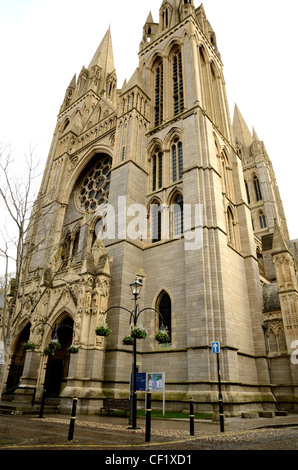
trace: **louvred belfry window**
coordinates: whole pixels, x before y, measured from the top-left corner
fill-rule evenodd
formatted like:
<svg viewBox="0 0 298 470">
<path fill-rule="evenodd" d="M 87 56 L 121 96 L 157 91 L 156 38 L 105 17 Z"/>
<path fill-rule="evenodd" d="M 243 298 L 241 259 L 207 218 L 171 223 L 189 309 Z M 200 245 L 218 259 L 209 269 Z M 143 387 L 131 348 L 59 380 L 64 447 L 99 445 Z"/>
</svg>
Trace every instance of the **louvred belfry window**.
<svg viewBox="0 0 298 470">
<path fill-rule="evenodd" d="M 162 63 L 158 63 L 160 64 L 156 67 L 155 82 L 155 126 L 157 126 L 161 124 L 163 120 L 163 67 Z"/>
<path fill-rule="evenodd" d="M 173 60 L 173 90 L 174 112 L 174 116 L 182 112 L 184 108 L 183 82 L 182 63 L 182 57 L 181 50 L 175 53 Z"/>
<path fill-rule="evenodd" d="M 175 181 L 180 180 L 183 178 L 183 152 L 182 143 L 178 140 L 180 139 L 176 138 L 173 145 L 172 146 L 172 176 L 173 182 L 177 182 Z"/>
</svg>

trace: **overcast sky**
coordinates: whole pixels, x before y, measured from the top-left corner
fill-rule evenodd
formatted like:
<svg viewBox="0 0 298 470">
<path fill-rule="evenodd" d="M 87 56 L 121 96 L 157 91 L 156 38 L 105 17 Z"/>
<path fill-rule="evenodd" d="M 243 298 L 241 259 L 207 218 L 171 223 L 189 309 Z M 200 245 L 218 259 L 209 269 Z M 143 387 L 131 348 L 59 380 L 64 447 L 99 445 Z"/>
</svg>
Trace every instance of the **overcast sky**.
<svg viewBox="0 0 298 470">
<path fill-rule="evenodd" d="M 111 27 L 115 66 L 118 79 L 118 88 L 122 87 L 125 78 L 129 79 L 138 64 L 138 52 L 144 24 L 150 10 L 156 23 L 162 0 L 48 0 L 0 0 L 0 101 L 1 105 L 0 122 L 0 142 L 11 145 L 16 159 L 22 161 L 24 153 L 28 153 L 29 143 L 37 147 L 35 153 L 45 164 L 56 122 L 56 118 L 66 90 L 74 74 L 79 74 L 83 65 L 87 67 L 107 29 Z M 223 64 L 231 117 L 236 102 L 250 130 L 254 127 L 260 139 L 264 142 L 273 164 L 285 209 L 291 238 L 298 238 L 297 202 L 298 188 L 298 150 L 296 145 L 298 98 L 296 69 L 298 38 L 297 27 L 298 0 L 205 0 L 203 4 L 209 21 L 214 29 Z M 195 0 L 195 8 L 202 3 Z"/>
</svg>

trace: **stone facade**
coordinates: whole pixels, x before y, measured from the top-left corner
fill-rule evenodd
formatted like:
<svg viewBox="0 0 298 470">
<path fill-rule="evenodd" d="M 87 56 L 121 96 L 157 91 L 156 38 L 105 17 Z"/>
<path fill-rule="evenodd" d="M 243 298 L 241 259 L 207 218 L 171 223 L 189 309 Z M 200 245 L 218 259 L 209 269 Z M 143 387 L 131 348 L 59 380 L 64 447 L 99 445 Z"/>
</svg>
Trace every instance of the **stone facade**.
<svg viewBox="0 0 298 470">
<path fill-rule="evenodd" d="M 80 413 L 98 413 L 104 397 L 128 397 L 131 366 L 131 346 L 124 346 L 122 340 L 130 331 L 130 312 L 133 308 L 129 284 L 137 276 L 143 283 L 139 308 L 146 308 L 138 322 L 147 330 L 147 339 L 138 341 L 137 363 L 141 372 L 165 372 L 167 408 L 185 409 L 190 396 L 194 399 L 196 410 L 216 413 L 218 396 L 216 357 L 211 351 L 211 341 L 221 341 L 220 357 L 225 414 L 233 416 L 241 411 L 296 407 L 296 368 L 291 359 L 298 321 L 296 241 L 290 242 L 283 208 L 270 158 L 255 132 L 251 134 L 236 106 L 232 125 L 228 109 L 222 63 L 215 35 L 202 6 L 195 8 L 192 0 L 163 0 L 157 24 L 150 13 L 144 26 L 139 53 L 139 67 L 121 89 L 117 89 L 110 30 L 105 35 L 88 68 L 83 67 L 78 77 L 71 80 L 61 107 L 35 211 L 28 246 L 22 292 L 19 296 L 14 323 L 11 356 L 6 379 L 11 386 L 10 374 L 24 329 L 38 348 L 25 354 L 21 381 L 23 385 L 37 385 L 39 394 L 43 389 L 48 358 L 43 352 L 50 339 L 53 325 L 70 327 L 73 334 L 63 336 L 63 349 L 72 343 L 80 352 L 70 356 L 60 351 L 51 358 L 56 372 L 48 377 L 60 387 L 55 392 L 61 398 L 61 411 L 69 411 L 73 396 L 79 397 Z M 171 343 L 159 346 L 154 337 L 160 326 L 159 315 L 150 308 L 160 311 L 170 332 Z M 95 335 L 96 326 L 105 323 L 111 328 L 111 335 L 105 338 Z M 153 406 L 161 406 L 161 394 L 155 393 Z M 144 395 L 139 391 L 140 405 Z"/>
</svg>

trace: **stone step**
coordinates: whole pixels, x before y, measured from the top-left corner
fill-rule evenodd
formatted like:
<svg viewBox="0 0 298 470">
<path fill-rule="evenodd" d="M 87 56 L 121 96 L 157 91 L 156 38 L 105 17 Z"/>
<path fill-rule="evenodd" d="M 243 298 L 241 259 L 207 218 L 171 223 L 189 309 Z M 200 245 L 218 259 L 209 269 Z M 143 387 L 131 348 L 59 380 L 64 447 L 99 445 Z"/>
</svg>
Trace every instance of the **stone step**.
<svg viewBox="0 0 298 470">
<path fill-rule="evenodd" d="M 30 415 L 33 414 L 35 415 L 39 413 L 40 407 L 40 403 L 35 403 L 34 407 L 29 403 L 20 403 L 9 401 L 2 400 L 0 403 L 0 415 L 7 414 L 11 415 L 22 414 Z M 55 399 L 47 398 L 45 403 L 44 410 L 44 414 L 58 414 L 59 412 L 58 406 L 60 402 L 60 399 Z"/>
</svg>

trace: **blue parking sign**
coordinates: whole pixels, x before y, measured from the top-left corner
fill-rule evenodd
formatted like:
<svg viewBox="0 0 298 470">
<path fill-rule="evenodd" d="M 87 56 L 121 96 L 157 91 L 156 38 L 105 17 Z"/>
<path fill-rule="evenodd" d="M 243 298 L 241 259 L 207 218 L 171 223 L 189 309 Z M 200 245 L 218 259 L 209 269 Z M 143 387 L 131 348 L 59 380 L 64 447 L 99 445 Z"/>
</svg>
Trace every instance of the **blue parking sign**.
<svg viewBox="0 0 298 470">
<path fill-rule="evenodd" d="M 220 352 L 220 343 L 219 341 L 215 341 L 211 343 L 212 350 L 212 354 L 213 353 L 219 354 Z"/>
</svg>

